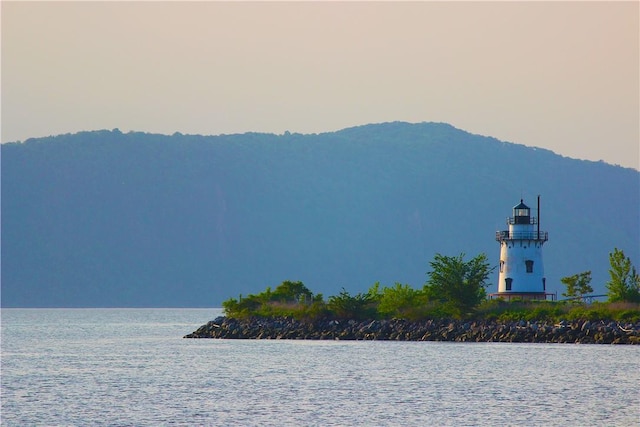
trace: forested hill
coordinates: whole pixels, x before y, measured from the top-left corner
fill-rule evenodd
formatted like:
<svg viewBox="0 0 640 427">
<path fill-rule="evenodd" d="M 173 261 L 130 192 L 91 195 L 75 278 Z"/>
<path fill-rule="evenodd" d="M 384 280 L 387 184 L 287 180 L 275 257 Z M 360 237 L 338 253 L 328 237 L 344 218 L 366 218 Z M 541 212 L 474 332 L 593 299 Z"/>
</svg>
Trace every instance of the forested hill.
<svg viewBox="0 0 640 427">
<path fill-rule="evenodd" d="M 595 293 L 604 293 L 609 264 L 608 255 L 617 246 L 637 265 L 640 258 L 640 172 L 604 163 L 565 158 L 547 150 L 528 147 L 468 133 L 443 123 L 385 123 L 351 128 L 326 134 L 246 134 L 211 136 L 165 135 L 111 131 L 83 132 L 2 145 L 2 305 L 30 307 L 187 307 L 218 306 L 229 297 L 258 292 L 287 280 L 300 280 L 315 293 L 337 295 L 343 287 L 353 294 L 367 289 L 376 281 L 386 286 L 399 282 L 421 287 L 434 254 L 457 255 L 464 251 L 468 259 L 484 251 L 496 265 L 500 254 L 494 231 L 506 229 L 505 219 L 521 198 L 535 211 L 537 194 L 541 195 L 541 229 L 550 232 L 544 255 L 548 291 L 562 293 L 561 277 L 592 269 Z M 496 292 L 497 273 L 488 292 Z"/>
</svg>

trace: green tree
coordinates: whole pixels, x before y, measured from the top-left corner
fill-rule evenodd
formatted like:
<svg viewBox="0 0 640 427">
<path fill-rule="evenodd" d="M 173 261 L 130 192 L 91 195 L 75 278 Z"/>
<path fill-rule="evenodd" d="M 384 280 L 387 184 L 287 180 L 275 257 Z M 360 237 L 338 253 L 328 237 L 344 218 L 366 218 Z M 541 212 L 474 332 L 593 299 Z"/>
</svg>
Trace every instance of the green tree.
<svg viewBox="0 0 640 427">
<path fill-rule="evenodd" d="M 385 317 L 396 317 L 412 319 L 419 317 L 421 309 L 425 306 L 427 300 L 425 292 L 413 288 L 406 284 L 395 283 L 394 287 L 386 287 L 382 289 L 379 300 L 378 308 L 378 312 Z"/>
<path fill-rule="evenodd" d="M 313 293 L 300 281 L 293 282 L 291 281 L 284 281 L 279 285 L 278 285 L 269 298 L 271 301 L 311 303 L 313 299 Z"/>
<path fill-rule="evenodd" d="M 339 295 L 329 297 L 327 305 L 328 309 L 338 318 L 343 319 L 348 319 L 363 320 L 375 317 L 375 309 L 374 298 L 368 293 L 362 294 L 362 293 L 352 296 L 343 288 Z"/>
<path fill-rule="evenodd" d="M 438 253 L 430 263 L 432 271 L 428 273 L 429 279 L 424 289 L 430 298 L 442 301 L 445 307 L 445 311 L 456 317 L 463 317 L 472 312 L 486 297 L 485 289 L 488 285 L 487 280 L 489 275 L 495 267 L 490 267 L 484 252 L 466 263 L 464 260 L 464 252 L 456 257 L 445 256 Z"/>
<path fill-rule="evenodd" d="M 375 282 L 369 289 L 367 293 L 367 294 L 373 302 L 377 303 L 379 302 L 381 297 L 382 297 L 382 292 L 381 287 L 379 282 Z"/>
<path fill-rule="evenodd" d="M 256 314 L 259 310 L 266 302 L 264 297 L 265 293 L 254 295 L 251 294 L 244 298 L 240 295 L 239 299 L 230 298 L 222 303 L 225 315 L 238 318 L 247 317 Z M 268 289 L 269 293 L 270 289 Z"/>
<path fill-rule="evenodd" d="M 623 251 L 614 247 L 614 252 L 609 254 L 610 264 L 611 267 L 609 273 L 611 278 L 607 284 L 608 294 L 609 301 L 614 302 L 619 301 L 636 302 L 640 302 L 640 277 L 631 262 L 630 258 L 625 256 Z"/>
<path fill-rule="evenodd" d="M 306 315 L 306 311 L 312 311 L 319 316 L 324 308 L 323 295 L 314 296 L 312 292 L 301 282 L 284 281 L 272 291 L 271 287 L 267 287 L 265 291 L 255 295 L 251 294 L 243 298 L 242 295 L 238 299 L 230 298 L 222 303 L 225 314 L 230 317 L 235 317 L 239 318 L 251 316 L 261 316 L 265 317 L 274 316 L 285 316 L 297 314 Z"/>
<path fill-rule="evenodd" d="M 593 292 L 593 289 L 590 285 L 591 279 L 591 271 L 587 271 L 562 278 L 561 281 L 567 288 L 566 292 L 562 294 L 564 297 L 571 298 L 581 297 L 585 295 Z"/>
</svg>

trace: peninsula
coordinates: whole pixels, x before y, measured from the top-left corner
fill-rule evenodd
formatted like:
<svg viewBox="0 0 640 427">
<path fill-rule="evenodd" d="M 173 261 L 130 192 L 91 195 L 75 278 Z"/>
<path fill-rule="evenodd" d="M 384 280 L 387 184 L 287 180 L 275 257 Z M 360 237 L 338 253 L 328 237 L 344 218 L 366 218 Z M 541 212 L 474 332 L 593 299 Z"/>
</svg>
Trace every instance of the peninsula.
<svg viewBox="0 0 640 427">
<path fill-rule="evenodd" d="M 447 257 L 438 255 L 432 264 L 431 280 L 421 289 L 415 289 L 407 285 L 396 284 L 391 287 L 381 287 L 377 282 L 365 293 L 351 295 L 345 290 L 325 301 L 321 294 L 315 295 L 301 282 L 284 281 L 273 290 L 269 287 L 263 293 L 227 300 L 223 304 L 225 314 L 203 325 L 184 338 L 252 339 L 357 340 L 552 343 L 610 344 L 640 344 L 640 303 L 621 300 L 605 303 L 597 302 L 587 303 L 579 299 L 568 299 L 563 301 L 486 299 L 483 282 L 486 278 L 485 259 L 483 254 L 466 263 L 462 257 Z M 460 281 L 466 285 L 441 287 L 442 273 L 454 269 L 479 272 L 478 277 L 468 273 Z"/>
<path fill-rule="evenodd" d="M 626 323 L 611 321 L 593 321 L 585 320 L 563 321 L 556 323 L 545 321 L 517 321 L 434 319 L 411 321 L 401 319 L 379 320 L 333 320 L 307 321 L 290 318 L 259 318 L 237 319 L 225 317 L 217 317 L 184 338 L 261 339 L 349 340 L 438 341 L 461 342 L 561 343 L 600 344 L 640 344 L 640 322 Z"/>
</svg>

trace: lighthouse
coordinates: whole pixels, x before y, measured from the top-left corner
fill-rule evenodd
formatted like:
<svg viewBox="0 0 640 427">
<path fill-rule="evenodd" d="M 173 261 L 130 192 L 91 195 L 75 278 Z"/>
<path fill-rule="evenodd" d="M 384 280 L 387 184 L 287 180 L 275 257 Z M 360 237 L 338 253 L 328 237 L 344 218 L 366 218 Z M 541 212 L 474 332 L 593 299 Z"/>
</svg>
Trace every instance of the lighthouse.
<svg viewBox="0 0 640 427">
<path fill-rule="evenodd" d="M 546 292 L 546 280 L 544 273 L 542 250 L 543 245 L 548 239 L 548 233 L 540 230 L 540 198 L 538 195 L 538 218 L 531 215 L 531 211 L 521 198 L 519 205 L 513 206 L 513 216 L 507 218 L 508 230 L 496 231 L 496 239 L 500 244 L 499 276 L 498 283 L 498 292 L 490 295 L 494 297 L 500 297 L 509 300 L 515 298 L 545 300 L 548 295 L 555 296 Z"/>
</svg>

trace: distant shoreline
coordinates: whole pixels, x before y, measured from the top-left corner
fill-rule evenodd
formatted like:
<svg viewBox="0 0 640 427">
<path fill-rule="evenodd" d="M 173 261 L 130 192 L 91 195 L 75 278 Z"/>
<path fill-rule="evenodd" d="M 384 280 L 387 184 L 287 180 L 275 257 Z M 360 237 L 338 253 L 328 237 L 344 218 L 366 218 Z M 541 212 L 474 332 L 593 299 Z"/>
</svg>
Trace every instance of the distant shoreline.
<svg viewBox="0 0 640 427">
<path fill-rule="evenodd" d="M 411 321 L 401 319 L 383 320 L 332 320 L 302 321 L 290 318 L 263 318 L 235 319 L 221 316 L 202 326 L 183 338 L 246 339 L 333 340 L 441 341 L 450 342 L 491 342 L 546 343 L 615 344 L 640 344 L 640 322 L 628 323 L 604 320 L 596 321 L 581 320 L 553 322 L 541 321 L 524 321 L 502 322 L 491 320 L 462 320 L 438 319 Z"/>
</svg>

